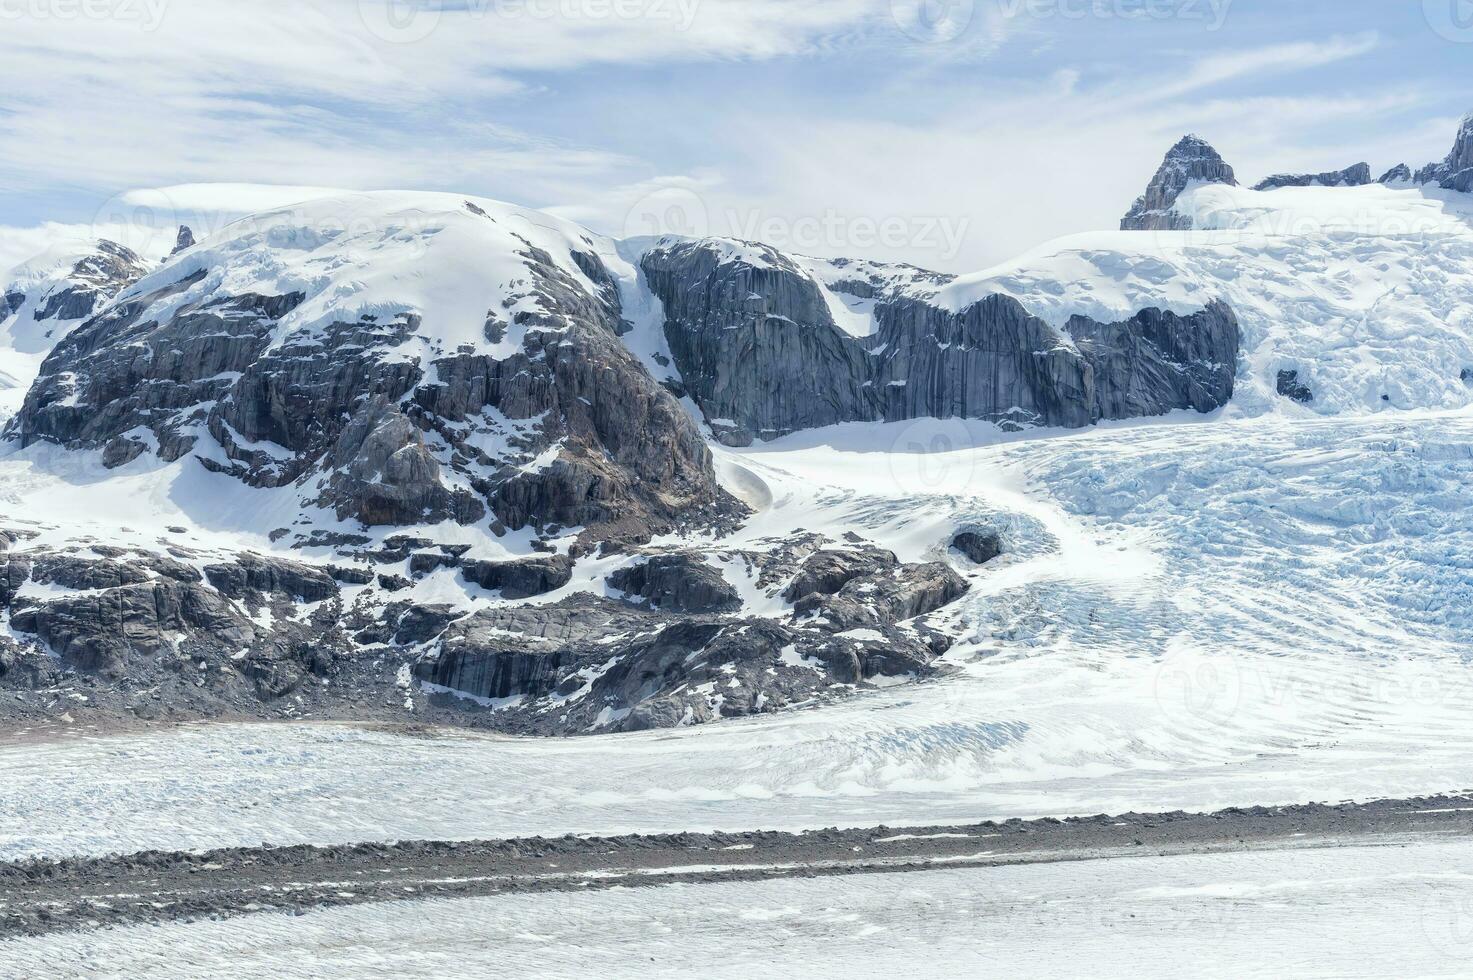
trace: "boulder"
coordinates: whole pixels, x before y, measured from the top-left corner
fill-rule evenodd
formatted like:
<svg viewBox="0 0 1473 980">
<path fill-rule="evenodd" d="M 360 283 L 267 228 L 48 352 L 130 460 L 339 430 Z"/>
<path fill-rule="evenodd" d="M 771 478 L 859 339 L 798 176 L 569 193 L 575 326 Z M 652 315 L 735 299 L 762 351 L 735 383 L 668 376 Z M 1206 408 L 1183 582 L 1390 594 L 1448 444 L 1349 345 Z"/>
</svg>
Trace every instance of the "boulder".
<svg viewBox="0 0 1473 980">
<path fill-rule="evenodd" d="M 498 562 L 475 560 L 463 562 L 460 573 L 467 580 L 489 590 L 499 590 L 504 599 L 517 599 L 540 595 L 562 588 L 571 580 L 573 560 L 565 554 Z"/>
<path fill-rule="evenodd" d="M 691 613 L 710 613 L 735 612 L 743 606 L 740 594 L 722 575 L 720 571 L 697 556 L 687 552 L 655 556 L 631 566 L 615 571 L 608 579 L 613 588 L 644 599 L 650 606 L 670 612 Z"/>
<path fill-rule="evenodd" d="M 991 530 L 967 530 L 956 534 L 951 541 L 950 547 L 964 555 L 976 564 L 985 564 L 1002 554 L 1002 542 L 999 534 Z"/>
</svg>

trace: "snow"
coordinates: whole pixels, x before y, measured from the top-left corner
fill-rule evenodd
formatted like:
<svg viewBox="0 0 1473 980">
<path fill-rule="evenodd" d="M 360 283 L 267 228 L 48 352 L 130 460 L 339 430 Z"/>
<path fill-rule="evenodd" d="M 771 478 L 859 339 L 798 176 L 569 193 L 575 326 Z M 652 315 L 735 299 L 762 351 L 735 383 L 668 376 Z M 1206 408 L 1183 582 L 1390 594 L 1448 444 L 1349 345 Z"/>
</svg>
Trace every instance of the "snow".
<svg viewBox="0 0 1473 980">
<path fill-rule="evenodd" d="M 1239 311 L 1246 341 L 1238 394 L 1227 410 L 1077 430 L 1005 433 L 986 423 L 943 420 L 837 426 L 739 450 L 713 447 L 719 475 L 756 513 L 730 537 L 669 539 L 709 554 L 755 616 L 786 611 L 774 589 L 760 590 L 740 552 L 767 550 L 801 532 L 858 533 L 910 561 L 945 560 L 956 528 L 988 525 L 1002 532 L 1010 553 L 984 567 L 957 564 L 973 591 L 942 614 L 958 635 L 945 680 L 887 688 L 810 710 L 672 731 L 562 740 L 509 739 L 465 733 L 428 740 L 338 726 L 208 726 L 106 739 L 16 740 L 0 749 L 0 857 L 243 843 L 767 827 L 801 828 L 1397 796 L 1473 787 L 1473 682 L 1466 638 L 1473 633 L 1473 397 L 1458 375 L 1473 359 L 1473 244 L 1464 207 L 1437 191 L 1377 188 L 1197 189 L 1186 195 L 1220 230 L 1073 237 L 951 285 L 916 277 L 902 282 L 955 308 L 1002 289 L 1056 325 L 1075 312 L 1115 320 L 1153 303 L 1188 312 L 1221 294 Z M 664 355 L 657 303 L 642 304 L 636 262 L 609 242 L 532 211 L 454 196 L 387 194 L 328 199 L 229 227 L 157 271 L 135 294 L 232 254 L 230 281 L 213 272 L 188 297 L 226 288 L 309 293 L 282 330 L 309 331 L 333 308 L 424 317 L 406 352 L 478 343 L 486 311 L 519 291 L 525 265 L 507 258 L 518 234 L 561 258 L 574 249 L 597 251 L 619 280 L 634 330 L 625 339 L 647 365 Z M 39 445 L 0 451 L 0 508 L 55 545 L 86 536 L 118 545 L 158 548 L 177 524 L 193 548 L 272 550 L 266 533 L 301 514 L 294 488 L 253 489 L 197 466 L 143 458 L 106 472 L 96 456 Z M 443 525 L 418 532 L 490 559 L 528 550 L 527 532 L 493 540 L 484 529 Z M 424 577 L 405 598 L 475 607 L 502 601 L 443 571 Z M 537 601 L 604 589 L 603 577 L 628 556 L 580 560 L 569 586 Z M 1293 366 L 1316 392 L 1308 409 L 1272 394 L 1277 369 Z M 1383 233 L 1295 224 L 1364 212 Z M 833 296 L 854 270 L 835 266 L 816 275 Z M 497 449 L 511 425 L 488 417 L 485 446 Z M 369 231 L 350 221 L 360 204 L 379 216 Z M 1400 232 L 1390 219 L 1425 221 Z M 86 708 L 70 712 L 85 733 Z"/>
<path fill-rule="evenodd" d="M 1432 188 L 1287 188 L 1263 192 L 1213 183 L 1187 190 L 1176 207 L 1195 216 L 1197 230 L 1182 232 L 1094 232 L 1063 238 L 1000 266 L 961 278 L 940 290 L 936 302 L 958 310 L 994 293 L 1006 293 L 1055 326 L 1077 313 L 1106 321 L 1123 319 L 1150 305 L 1187 314 L 1220 297 L 1233 306 L 1243 329 L 1243 360 L 1231 413 L 1344 414 L 1420 408 L 1455 408 L 1473 404 L 1473 390 L 1460 379 L 1461 368 L 1473 366 L 1473 197 Z M 1276 396 L 1274 386 L 1278 370 L 1296 370 L 1315 394 L 1307 410 Z"/>
<path fill-rule="evenodd" d="M 1403 796 L 1473 787 L 1473 672 L 1465 663 L 1473 613 L 1473 527 L 1473 412 L 1441 412 L 1342 418 L 1182 419 L 1020 437 L 980 424 L 941 422 L 839 427 L 721 456 L 767 486 L 773 502 L 720 548 L 759 549 L 803 529 L 860 533 L 911 560 L 942 560 L 955 527 L 999 525 L 1012 551 L 988 566 L 959 568 L 975 588 L 947 612 L 961 638 L 947 658 L 957 669 L 948 679 L 878 690 L 808 710 L 671 731 L 541 741 L 455 733 L 431 741 L 332 725 L 212 726 L 97 740 L 17 741 L 0 751 L 0 857 L 242 843 L 700 829 L 932 823 L 975 819 Z M 596 589 L 617 555 L 567 587 Z"/>
<path fill-rule="evenodd" d="M 1316 976 L 1357 977 L 1460 975 L 1472 950 L 1467 909 L 1473 900 L 1473 876 L 1461 871 L 1473 858 L 1470 842 L 1415 840 L 1400 845 L 1189 855 L 823 878 L 661 885 L 348 906 L 293 915 L 262 913 L 234 919 L 56 935 L 7 943 L 0 956 L 20 976 L 120 978 L 225 975 L 242 978 L 473 977 L 499 975 L 644 977 L 698 957 L 700 975 L 713 978 L 777 975 L 847 978 L 911 976 L 966 977 Z"/>
<path fill-rule="evenodd" d="M 595 243 L 582 228 L 543 213 L 479 198 L 420 192 L 376 192 L 322 197 L 241 218 L 170 261 L 126 292 L 140 297 L 204 269 L 208 273 L 200 283 L 151 307 L 144 315 L 156 318 L 179 306 L 220 295 L 305 293 L 304 301 L 280 322 L 276 344 L 293 335 L 307 335 L 329 323 L 371 314 L 384 323 L 404 314 L 421 317 L 420 328 L 399 353 L 427 361 L 466 345 L 483 352 L 505 357 L 521 349 L 525 328 L 513 323 L 516 312 L 542 308 L 528 288 L 527 246 L 544 250 L 591 292 L 597 291 L 571 260 L 573 250 L 614 254 L 614 244 L 604 238 Z M 490 310 L 510 324 L 499 345 L 488 342 L 483 329 Z"/>
</svg>

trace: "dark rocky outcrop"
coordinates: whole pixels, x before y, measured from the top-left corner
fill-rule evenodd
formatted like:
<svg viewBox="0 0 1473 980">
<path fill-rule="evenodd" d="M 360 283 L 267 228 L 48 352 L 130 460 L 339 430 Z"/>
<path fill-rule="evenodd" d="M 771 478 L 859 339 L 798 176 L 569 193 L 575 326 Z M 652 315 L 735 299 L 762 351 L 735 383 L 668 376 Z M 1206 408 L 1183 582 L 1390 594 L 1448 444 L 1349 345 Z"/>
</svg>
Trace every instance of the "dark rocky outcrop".
<svg viewBox="0 0 1473 980">
<path fill-rule="evenodd" d="M 1185 407 L 1207 412 L 1225 403 L 1232 394 L 1239 340 L 1237 318 L 1219 302 L 1187 317 L 1150 309 L 1120 323 L 1103 324 L 1078 316 L 1057 330 L 1005 295 L 992 295 L 953 313 L 910 291 L 890 291 L 859 279 L 832 287 L 874 301 L 875 334 L 855 338 L 836 325 L 816 281 L 789 258 L 767 247 L 734 255 L 719 241 L 664 243 L 645 254 L 641 265 L 665 312 L 665 335 L 684 385 L 722 441 L 736 446 L 802 429 L 852 421 L 896 421 L 921 417 L 979 418 L 1010 425 L 1031 424 L 1079 427 L 1100 419 L 1154 415 Z"/>
<path fill-rule="evenodd" d="M 211 585 L 222 594 L 232 598 L 243 599 L 253 594 L 276 595 L 303 602 L 315 602 L 336 597 L 340 591 L 338 583 L 329 571 L 316 566 L 243 552 L 233 562 L 209 565 L 203 570 Z"/>
<path fill-rule="evenodd" d="M 1276 389 L 1278 394 L 1291 399 L 1302 404 L 1313 402 L 1313 392 L 1308 386 L 1299 380 L 1299 374 L 1297 370 L 1287 369 L 1278 371 L 1276 379 Z"/>
<path fill-rule="evenodd" d="M 1233 170 L 1209 143 L 1194 135 L 1187 135 L 1170 149 L 1147 189 L 1121 221 L 1121 230 L 1189 230 L 1192 226 L 1191 217 L 1174 211 L 1174 206 L 1181 193 L 1194 183 L 1219 183 L 1236 186 L 1237 181 Z"/>
<path fill-rule="evenodd" d="M 1286 187 L 1297 187 L 1320 186 L 1326 187 L 1363 186 L 1371 183 L 1371 172 L 1369 164 L 1362 162 L 1342 170 L 1315 174 L 1281 174 L 1268 177 L 1253 187 L 1257 192 Z M 1391 174 L 1383 176 L 1381 182 L 1386 183 Z"/>
<path fill-rule="evenodd" d="M 489 320 L 517 325 L 524 337 L 520 350 L 491 354 L 470 345 L 420 358 L 401 355 L 411 338 L 426 339 L 419 316 L 356 313 L 308 330 L 281 331 L 281 323 L 306 300 L 304 293 L 233 293 L 215 285 L 224 270 L 200 266 L 215 254 L 189 248 L 56 344 L 6 434 L 27 444 L 43 439 L 76 449 L 102 449 L 105 465 L 120 466 L 151 450 L 167 462 L 192 454 L 205 466 L 257 487 L 301 486 L 304 506 L 323 507 L 366 526 L 491 520 L 492 530 L 583 528 L 584 543 L 646 541 L 653 533 L 730 521 L 743 507 L 718 487 L 701 433 L 671 394 L 653 380 L 621 341 L 620 295 L 614 278 L 591 251 L 557 257 L 523 240 L 516 255 L 527 273 Z M 275 229 L 270 248 L 294 234 L 311 235 L 311 229 Z M 67 312 L 93 313 L 88 299 Z"/>
<path fill-rule="evenodd" d="M 176 237 L 176 242 L 170 254 L 171 257 L 185 250 L 194 246 L 196 242 L 192 229 L 185 225 L 180 225 Z"/>
<path fill-rule="evenodd" d="M 187 584 L 169 580 L 156 580 L 58 598 L 11 612 L 11 627 L 16 631 L 34 634 L 67 665 L 113 678 L 125 675 L 131 657 L 167 652 L 172 658 L 205 651 L 214 656 L 249 645 L 255 637 L 253 625 L 239 614 L 217 593 L 198 584 Z M 189 643 L 174 646 L 169 635 L 188 638 Z"/>
<path fill-rule="evenodd" d="M 964 555 L 973 562 L 980 565 L 991 561 L 1003 553 L 1001 536 L 997 532 L 989 530 L 967 530 L 958 533 L 952 539 L 950 547 Z"/>
<path fill-rule="evenodd" d="M 407 714 L 531 734 L 565 734 L 699 723 L 831 698 L 883 678 L 932 676 L 951 640 L 932 623 L 934 614 L 965 592 L 965 583 L 941 563 L 909 565 L 856 537 L 843 545 L 807 534 L 748 552 L 724 551 L 723 563 L 743 563 L 755 589 L 796 598 L 790 615 L 744 615 L 740 595 L 696 552 L 645 553 L 613 576 L 627 594 L 622 600 L 579 591 L 551 603 L 519 604 L 510 598 L 539 595 L 568 583 L 573 559 L 549 554 L 501 563 L 461 559 L 463 575 L 501 593 L 492 603 L 411 602 L 394 594 L 412 584 L 406 579 L 362 582 L 369 568 L 312 563 L 256 553 L 204 556 L 173 545 L 164 554 L 92 544 L 66 551 L 27 547 L 17 535 L 0 554 L 0 619 L 10 627 L 0 643 L 0 718 L 22 707 L 43 718 L 78 703 L 95 712 L 121 706 L 140 719 L 226 716 L 402 718 Z M 61 704 L 46 689 L 59 683 L 80 697 Z M 447 545 L 441 556 L 456 558 L 460 545 Z"/>
<path fill-rule="evenodd" d="M 733 612 L 741 608 L 742 600 L 735 588 L 725 580 L 720 571 L 697 556 L 689 553 L 657 555 L 639 563 L 616 571 L 608 579 L 613 588 L 642 599 L 650 606 L 670 612 L 691 613 Z"/>
<path fill-rule="evenodd" d="M 518 599 L 540 595 L 560 589 L 570 581 L 574 560 L 564 555 L 495 562 L 474 560 L 462 563 L 461 574 L 465 579 L 485 589 L 499 591 L 503 598 Z"/>
</svg>

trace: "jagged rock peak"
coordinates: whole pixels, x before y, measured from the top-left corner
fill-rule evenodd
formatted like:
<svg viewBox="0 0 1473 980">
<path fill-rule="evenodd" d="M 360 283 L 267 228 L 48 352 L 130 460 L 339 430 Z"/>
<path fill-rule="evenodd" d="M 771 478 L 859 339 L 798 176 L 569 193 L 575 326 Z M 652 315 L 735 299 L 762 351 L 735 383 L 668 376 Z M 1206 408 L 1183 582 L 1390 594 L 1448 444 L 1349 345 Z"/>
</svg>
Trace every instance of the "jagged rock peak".
<svg viewBox="0 0 1473 980">
<path fill-rule="evenodd" d="M 1473 111 L 1463 118 L 1452 150 L 1442 162 L 1430 164 L 1417 172 L 1415 180 L 1420 183 L 1438 183 L 1442 188 L 1473 193 Z"/>
<path fill-rule="evenodd" d="M 1371 183 L 1371 172 L 1369 164 L 1362 162 L 1342 170 L 1312 174 L 1281 174 L 1270 176 L 1253 187 L 1254 191 L 1263 191 L 1286 187 L 1297 187 L 1320 186 L 1326 187 L 1363 186 Z M 1386 183 L 1391 174 L 1381 178 Z"/>
<path fill-rule="evenodd" d="M 192 229 L 186 225 L 180 225 L 178 231 L 175 245 L 170 254 L 172 256 L 193 246 L 196 242 Z"/>
<path fill-rule="evenodd" d="M 1403 182 L 1411 182 L 1413 174 L 1409 166 L 1405 162 L 1395 166 L 1382 175 L 1377 182 L 1381 184 L 1389 184 Z"/>
<path fill-rule="evenodd" d="M 1191 219 L 1174 211 L 1173 207 L 1181 193 L 1192 183 L 1219 183 L 1237 187 L 1237 181 L 1233 170 L 1210 144 L 1197 135 L 1186 135 L 1168 151 L 1145 193 L 1139 198 L 1121 222 L 1121 230 L 1184 230 L 1191 227 Z"/>
</svg>

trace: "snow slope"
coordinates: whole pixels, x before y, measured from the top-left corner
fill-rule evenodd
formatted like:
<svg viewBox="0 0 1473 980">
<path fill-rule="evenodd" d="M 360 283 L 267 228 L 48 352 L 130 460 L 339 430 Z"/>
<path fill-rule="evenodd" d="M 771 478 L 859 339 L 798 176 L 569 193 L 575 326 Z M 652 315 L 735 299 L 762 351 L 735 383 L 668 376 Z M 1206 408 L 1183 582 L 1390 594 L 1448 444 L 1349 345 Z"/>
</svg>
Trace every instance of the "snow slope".
<svg viewBox="0 0 1473 980">
<path fill-rule="evenodd" d="M 76 239 L 54 241 L 44 252 L 13 268 L 0 268 L 0 300 L 6 294 L 20 293 L 26 297 L 25 303 L 5 316 L 0 305 L 0 428 L 18 410 L 46 355 L 52 347 L 84 320 L 37 319 L 37 313 L 52 294 L 68 285 L 68 276 L 76 263 L 96 250 L 96 242 Z"/>
<path fill-rule="evenodd" d="M 1244 352 L 1233 411 L 1255 415 L 1271 411 L 1304 414 L 1274 393 L 1278 370 L 1296 370 L 1316 395 L 1308 410 L 1321 414 L 1366 413 L 1388 409 L 1455 408 L 1473 403 L 1473 391 L 1460 375 L 1473 365 L 1473 196 L 1426 187 L 1287 188 L 1261 192 L 1219 184 L 1198 185 L 1183 193 L 1176 208 L 1193 216 L 1197 231 L 1097 232 L 1066 237 L 997 267 L 960 278 L 940 290 L 936 302 L 956 310 L 998 291 L 1015 297 L 1031 311 L 1057 325 L 1075 314 L 1116 321 L 1150 305 L 1188 314 L 1216 297 L 1227 300 L 1240 318 Z"/>
</svg>

